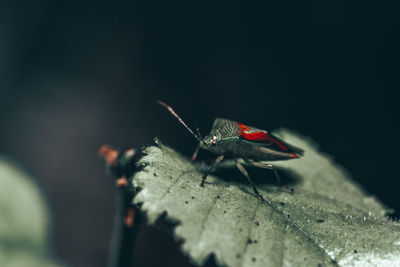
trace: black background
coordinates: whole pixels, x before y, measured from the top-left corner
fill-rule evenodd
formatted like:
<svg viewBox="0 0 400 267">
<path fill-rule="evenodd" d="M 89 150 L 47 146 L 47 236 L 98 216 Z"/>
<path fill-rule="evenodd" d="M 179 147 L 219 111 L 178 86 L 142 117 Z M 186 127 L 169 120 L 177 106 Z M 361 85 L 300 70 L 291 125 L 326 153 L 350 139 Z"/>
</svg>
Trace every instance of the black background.
<svg viewBox="0 0 400 267">
<path fill-rule="evenodd" d="M 189 155 L 197 143 L 166 111 L 154 102 L 160 99 L 172 105 L 191 126 L 198 125 L 204 134 L 208 132 L 215 117 L 225 117 L 268 130 L 284 126 L 311 137 L 320 145 L 322 150 L 334 156 L 368 192 L 377 196 L 388 206 L 400 211 L 398 168 L 399 148 L 398 135 L 399 43 L 398 12 L 394 5 L 376 1 L 315 1 L 275 1 L 259 3 L 231 1 L 217 1 L 209 3 L 202 1 L 114 1 L 64 2 L 58 1 L 17 1 L 0 4 L 0 152 L 21 162 L 39 179 L 48 193 L 54 215 L 56 251 L 61 260 L 73 266 L 106 266 L 114 212 L 114 189 L 112 181 L 105 174 L 103 162 L 96 157 L 97 148 L 105 142 L 121 148 L 136 147 L 151 144 L 154 136 L 159 136 L 163 142 Z M 137 245 L 135 262 L 139 266 L 183 266 L 188 264 L 186 259 L 178 253 L 171 238 L 159 230 L 143 226 Z"/>
</svg>

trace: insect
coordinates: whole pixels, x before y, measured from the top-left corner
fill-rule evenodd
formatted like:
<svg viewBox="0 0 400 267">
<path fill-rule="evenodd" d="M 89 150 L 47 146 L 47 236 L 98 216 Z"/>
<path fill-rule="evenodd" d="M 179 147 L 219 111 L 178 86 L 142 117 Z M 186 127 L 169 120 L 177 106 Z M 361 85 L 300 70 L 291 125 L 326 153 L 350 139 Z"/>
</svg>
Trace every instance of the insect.
<svg viewBox="0 0 400 267">
<path fill-rule="evenodd" d="M 199 148 L 207 150 L 218 155 L 213 165 L 211 165 L 202 177 L 200 186 L 203 187 L 208 174 L 218 165 L 222 162 L 225 157 L 231 157 L 235 159 L 235 163 L 240 172 L 246 177 L 260 201 L 264 201 L 263 197 L 258 191 L 250 176 L 245 168 L 238 160 L 243 159 L 248 165 L 263 168 L 272 169 L 279 183 L 280 183 L 279 174 L 272 164 L 264 162 L 269 161 L 295 159 L 303 155 L 303 150 L 291 145 L 266 131 L 231 120 L 220 118 L 215 119 L 210 134 L 203 138 L 197 128 L 197 133 L 192 131 L 175 111 L 169 106 L 163 102 L 158 101 L 159 104 L 163 106 L 199 141 L 199 143 L 192 157 L 192 161 L 196 159 Z"/>
</svg>

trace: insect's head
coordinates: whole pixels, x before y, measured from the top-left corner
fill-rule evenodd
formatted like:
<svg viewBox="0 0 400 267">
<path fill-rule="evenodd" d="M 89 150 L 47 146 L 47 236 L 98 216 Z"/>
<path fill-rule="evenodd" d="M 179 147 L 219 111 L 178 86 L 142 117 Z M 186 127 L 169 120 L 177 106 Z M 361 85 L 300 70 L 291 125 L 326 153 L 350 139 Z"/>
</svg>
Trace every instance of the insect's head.
<svg viewBox="0 0 400 267">
<path fill-rule="evenodd" d="M 200 144 L 200 147 L 204 149 L 212 151 L 212 150 L 218 143 L 218 139 L 216 135 L 210 134 L 204 138 Z"/>
<path fill-rule="evenodd" d="M 170 106 L 165 103 L 161 101 L 157 101 L 160 105 L 164 106 L 183 126 L 200 142 L 200 146 L 204 149 L 206 149 L 212 151 L 212 147 L 216 145 L 217 143 L 216 135 L 214 139 L 214 137 L 210 135 L 205 138 L 202 138 L 199 132 L 197 134 L 192 131 L 180 117 Z"/>
</svg>

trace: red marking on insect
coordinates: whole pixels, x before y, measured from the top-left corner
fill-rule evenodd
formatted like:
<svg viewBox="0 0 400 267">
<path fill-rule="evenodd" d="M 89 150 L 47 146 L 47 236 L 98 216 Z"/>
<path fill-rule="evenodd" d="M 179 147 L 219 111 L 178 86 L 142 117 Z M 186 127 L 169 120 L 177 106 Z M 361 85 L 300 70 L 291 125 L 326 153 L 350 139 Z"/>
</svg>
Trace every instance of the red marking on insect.
<svg viewBox="0 0 400 267">
<path fill-rule="evenodd" d="M 278 145 L 282 150 L 286 151 L 290 150 L 278 140 L 267 133 L 266 131 L 251 127 L 248 126 L 239 122 L 237 122 L 240 128 L 240 130 L 239 135 L 245 139 L 250 141 L 263 142 L 272 142 Z M 291 154 L 294 154 L 298 159 L 298 156 L 293 153 Z"/>
</svg>

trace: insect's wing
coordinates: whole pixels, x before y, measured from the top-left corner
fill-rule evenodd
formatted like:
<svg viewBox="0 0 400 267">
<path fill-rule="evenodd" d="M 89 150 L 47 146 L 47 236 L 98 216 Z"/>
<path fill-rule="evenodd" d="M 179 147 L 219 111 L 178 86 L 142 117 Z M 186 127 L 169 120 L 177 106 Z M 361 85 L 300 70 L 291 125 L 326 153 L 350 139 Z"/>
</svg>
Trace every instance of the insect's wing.
<svg viewBox="0 0 400 267">
<path fill-rule="evenodd" d="M 303 150 L 299 148 L 293 146 L 287 143 L 275 136 L 271 134 L 264 130 L 259 129 L 254 127 L 245 125 L 241 123 L 238 123 L 240 129 L 239 132 L 239 138 L 245 140 L 252 142 L 256 145 L 264 146 L 277 151 L 292 153 L 296 153 L 301 155 L 303 154 Z"/>
<path fill-rule="evenodd" d="M 288 152 L 296 153 L 297 154 L 302 155 L 304 154 L 304 150 L 295 146 L 292 145 L 275 136 L 271 134 L 269 134 L 270 136 L 282 145 L 288 148 Z"/>
</svg>

